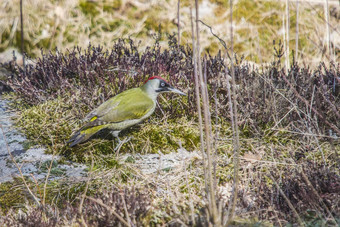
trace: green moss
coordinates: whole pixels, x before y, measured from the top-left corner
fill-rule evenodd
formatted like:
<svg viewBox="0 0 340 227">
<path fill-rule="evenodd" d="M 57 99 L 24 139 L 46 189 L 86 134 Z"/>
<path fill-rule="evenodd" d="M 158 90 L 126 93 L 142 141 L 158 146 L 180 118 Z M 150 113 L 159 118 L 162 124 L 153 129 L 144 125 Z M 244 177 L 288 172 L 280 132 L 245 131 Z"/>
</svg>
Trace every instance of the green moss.
<svg viewBox="0 0 340 227">
<path fill-rule="evenodd" d="M 122 1 L 120 0 L 115 0 L 111 1 L 113 0 L 105 2 L 104 1 L 103 10 L 106 12 L 112 12 L 113 10 L 117 10 L 121 8 L 122 4 Z"/>
<path fill-rule="evenodd" d="M 111 21 L 107 23 L 104 23 L 104 22 L 100 24 L 104 24 L 102 26 L 103 31 L 113 31 L 122 25 L 125 22 L 121 19 L 116 19 L 118 20 Z M 99 24 L 100 22 L 101 18 L 100 20 L 99 18 Z"/>
<path fill-rule="evenodd" d="M 21 44 L 22 40 L 21 38 L 21 34 L 20 30 L 17 30 L 15 33 L 15 38 L 14 45 L 16 49 L 21 50 Z M 24 48 L 23 48 L 25 53 L 32 54 L 32 53 L 31 49 L 34 48 L 32 44 L 27 40 L 26 40 L 24 36 Z"/>
<path fill-rule="evenodd" d="M 267 221 L 261 221 L 256 218 L 253 218 L 247 219 L 239 217 L 235 217 L 231 223 L 230 222 L 230 226 L 234 226 L 251 227 L 270 227 L 274 225 Z"/>
<path fill-rule="evenodd" d="M 92 17 L 96 16 L 100 13 L 98 9 L 98 3 L 95 1 L 91 1 L 83 0 L 79 2 L 79 6 L 82 12 L 86 15 L 92 16 Z"/>
<path fill-rule="evenodd" d="M 275 144 L 286 145 L 294 141 L 291 134 L 285 131 L 286 130 L 278 131 L 273 131 L 270 127 L 270 125 L 268 125 L 268 129 L 264 130 L 264 134 L 263 139 L 266 143 L 271 144 Z"/>
<path fill-rule="evenodd" d="M 282 18 L 277 12 L 282 11 L 283 4 L 276 2 L 266 2 L 252 1 L 242 0 L 238 1 L 233 12 L 234 17 L 237 22 L 242 23 L 243 20 L 246 20 L 250 24 L 249 28 L 243 28 L 237 29 L 236 33 L 241 37 L 242 42 L 236 42 L 234 48 L 236 52 L 240 53 L 244 53 L 244 51 L 254 50 L 257 48 L 252 46 L 252 39 L 257 38 L 259 46 L 265 49 L 265 53 L 272 53 L 272 46 L 267 44 L 272 43 L 273 39 L 277 39 L 277 31 L 282 25 Z M 249 37 L 249 34 L 253 34 L 252 30 L 257 29 L 258 37 Z M 255 60 L 258 58 L 251 57 L 246 59 Z M 250 25 L 256 25 L 255 27 Z"/>
<path fill-rule="evenodd" d="M 192 150 L 197 149 L 200 140 L 198 126 L 193 122 L 183 117 L 184 118 L 173 120 L 169 120 L 165 122 L 161 122 L 157 119 L 152 119 L 150 123 L 145 123 L 141 126 L 139 130 L 135 130 L 128 135 L 133 137 L 129 143 L 123 146 L 123 149 L 127 149 L 134 150 L 144 153 L 157 153 L 159 150 L 163 153 L 167 153 L 175 151 L 181 146 L 188 150 Z"/>
<path fill-rule="evenodd" d="M 128 163 L 135 163 L 135 161 L 134 157 L 130 156 L 127 158 L 126 158 L 125 162 Z"/>
<path fill-rule="evenodd" d="M 36 144 L 33 142 L 28 140 L 24 140 L 26 141 L 23 141 L 22 145 L 24 150 L 27 150 L 34 146 Z"/>
<path fill-rule="evenodd" d="M 214 13 L 216 17 L 221 17 L 222 19 L 225 14 L 226 14 L 227 10 L 230 10 L 226 7 L 217 7 L 214 9 Z M 227 2 L 226 0 L 225 2 Z"/>
<path fill-rule="evenodd" d="M 58 98 L 38 105 L 27 108 L 22 110 L 17 121 L 17 126 L 22 129 L 30 141 L 30 145 L 35 144 L 44 145 L 49 153 L 58 153 L 62 154 L 67 158 L 73 161 L 90 163 L 91 159 L 91 154 L 97 156 L 115 154 L 116 141 L 109 133 L 104 131 L 95 136 L 95 138 L 90 141 L 71 148 L 65 143 L 69 138 L 74 130 L 80 127 L 76 120 L 71 120 L 73 116 L 76 107 L 66 98 Z M 153 117 L 150 122 L 145 122 L 141 125 L 128 129 L 120 135 L 122 139 L 126 136 L 132 136 L 131 141 L 123 145 L 120 152 L 156 153 L 160 150 L 161 152 L 166 153 L 175 151 L 181 146 L 190 151 L 197 149 L 200 141 L 198 127 L 196 123 L 184 117 L 177 119 L 171 119 L 164 121 Z M 107 159 L 102 165 L 109 168 L 117 167 L 118 163 L 113 159 Z M 172 105 L 179 105 L 180 100 L 175 99 Z M 178 108 L 179 113 L 181 108 Z"/>
<path fill-rule="evenodd" d="M 17 204 L 22 204 L 24 201 L 25 193 L 22 188 L 23 187 L 18 187 L 21 181 L 19 179 L 15 179 L 14 182 L 12 182 L 0 183 L 0 215 L 1 213 L 3 214 L 7 213 L 9 209 L 13 207 L 18 207 Z"/>
<path fill-rule="evenodd" d="M 71 114 L 72 105 L 65 103 L 62 99 L 58 98 L 58 99 L 46 102 L 42 104 L 28 108 L 22 111 L 18 120 L 17 121 L 17 126 L 21 128 L 25 133 L 30 140 L 43 145 L 52 146 L 56 144 L 64 142 L 68 137 L 72 130 L 72 127 L 66 118 L 66 114 Z"/>
<path fill-rule="evenodd" d="M 206 48 L 205 49 L 206 52 L 211 53 L 215 53 L 222 48 L 224 47 L 220 44 L 215 42 L 211 42 L 211 44 Z"/>
</svg>

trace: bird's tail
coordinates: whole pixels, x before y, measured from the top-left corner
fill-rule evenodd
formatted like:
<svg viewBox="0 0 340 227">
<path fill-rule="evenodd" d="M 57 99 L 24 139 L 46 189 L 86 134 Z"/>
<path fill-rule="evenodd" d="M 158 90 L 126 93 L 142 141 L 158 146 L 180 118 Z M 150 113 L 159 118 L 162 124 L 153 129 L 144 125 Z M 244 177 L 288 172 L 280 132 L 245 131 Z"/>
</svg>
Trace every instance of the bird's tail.
<svg viewBox="0 0 340 227">
<path fill-rule="evenodd" d="M 68 146 L 72 147 L 80 143 L 83 143 L 90 139 L 92 136 L 102 129 L 105 128 L 106 125 L 99 125 L 101 126 L 97 126 L 90 128 L 78 130 L 75 134 L 66 142 L 71 145 Z"/>
</svg>

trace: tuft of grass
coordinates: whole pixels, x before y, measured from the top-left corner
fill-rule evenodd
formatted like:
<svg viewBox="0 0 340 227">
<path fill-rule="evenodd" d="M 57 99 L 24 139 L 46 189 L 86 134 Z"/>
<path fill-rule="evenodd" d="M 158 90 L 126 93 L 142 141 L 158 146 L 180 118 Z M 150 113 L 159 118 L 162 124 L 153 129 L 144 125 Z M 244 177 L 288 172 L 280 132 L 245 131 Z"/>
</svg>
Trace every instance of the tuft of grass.
<svg viewBox="0 0 340 227">
<path fill-rule="evenodd" d="M 153 119 L 149 122 L 142 124 L 139 128 L 139 130 L 134 130 L 129 136 L 133 137 L 130 142 L 122 147 L 125 148 L 131 147 L 130 150 L 136 151 L 139 153 L 157 153 L 159 150 L 163 153 L 169 153 L 175 151 L 181 147 L 187 150 L 197 150 L 200 141 L 199 136 L 198 124 L 184 117 L 179 119 L 173 120 L 175 119 L 165 120 Z"/>
<path fill-rule="evenodd" d="M 50 147 L 60 144 L 64 143 L 72 131 L 72 126 L 68 120 L 68 119 L 73 118 L 72 113 L 72 104 L 66 102 L 62 98 L 57 98 L 57 99 L 45 102 L 45 103 L 22 110 L 20 116 L 16 122 L 17 127 L 24 131 L 28 138 L 30 140 L 38 144 L 44 145 Z"/>
<path fill-rule="evenodd" d="M 18 207 L 23 206 L 25 199 L 27 195 L 23 189 L 23 188 L 19 186 L 22 185 L 21 180 L 20 180 L 16 178 L 13 182 L 9 182 L 1 183 L 0 186 L 0 213 L 1 215 L 5 215 L 8 211 L 14 207 Z"/>
</svg>

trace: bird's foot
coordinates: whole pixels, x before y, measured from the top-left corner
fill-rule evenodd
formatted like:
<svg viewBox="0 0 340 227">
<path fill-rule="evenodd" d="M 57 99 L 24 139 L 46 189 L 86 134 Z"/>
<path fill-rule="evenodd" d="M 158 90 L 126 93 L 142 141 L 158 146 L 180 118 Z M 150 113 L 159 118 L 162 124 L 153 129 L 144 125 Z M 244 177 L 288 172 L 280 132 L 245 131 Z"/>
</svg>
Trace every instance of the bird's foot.
<svg viewBox="0 0 340 227">
<path fill-rule="evenodd" d="M 118 137 L 117 136 L 118 144 L 114 150 L 116 152 L 118 152 L 124 144 L 130 141 L 132 137 L 127 137 L 122 140 L 118 139 L 120 138 Z"/>
</svg>

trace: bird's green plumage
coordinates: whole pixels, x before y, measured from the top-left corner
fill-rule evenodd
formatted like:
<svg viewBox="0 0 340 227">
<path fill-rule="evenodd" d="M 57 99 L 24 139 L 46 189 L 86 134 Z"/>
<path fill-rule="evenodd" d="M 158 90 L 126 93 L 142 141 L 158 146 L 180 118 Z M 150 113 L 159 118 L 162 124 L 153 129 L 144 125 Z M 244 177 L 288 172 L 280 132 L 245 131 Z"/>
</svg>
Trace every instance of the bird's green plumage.
<svg viewBox="0 0 340 227">
<path fill-rule="evenodd" d="M 154 110 L 156 105 L 155 101 L 150 98 L 144 90 L 143 87 L 127 90 L 111 98 L 102 104 L 97 108 L 88 114 L 86 118 L 88 121 L 70 140 L 72 146 L 78 143 L 83 142 L 87 140 L 93 135 L 102 129 L 107 128 L 116 131 L 120 131 L 124 129 L 140 122 L 144 119 L 152 114 Z"/>
<path fill-rule="evenodd" d="M 114 97 L 108 100 L 102 104 L 96 109 L 89 114 L 87 118 L 91 119 L 89 123 L 82 128 L 92 127 L 97 124 L 102 124 L 101 122 L 106 124 L 111 123 L 117 123 L 122 122 L 128 120 L 133 120 L 142 118 L 146 114 L 155 107 L 155 102 L 150 98 L 147 95 L 141 88 L 134 88 L 121 93 Z"/>
<path fill-rule="evenodd" d="M 162 78 L 158 76 L 154 76 L 149 78 L 145 84 L 138 88 L 134 88 L 123 92 L 106 101 L 97 108 L 88 114 L 85 118 L 87 122 L 83 127 L 72 136 L 68 142 L 71 147 L 77 144 L 87 141 L 94 134 L 103 129 L 108 129 L 112 130 L 112 134 L 120 141 L 118 137 L 119 132 L 142 121 L 153 113 L 155 109 L 157 96 L 161 93 L 168 92 L 179 93 L 177 94 L 185 95 L 186 94 L 172 87 Z"/>
</svg>

